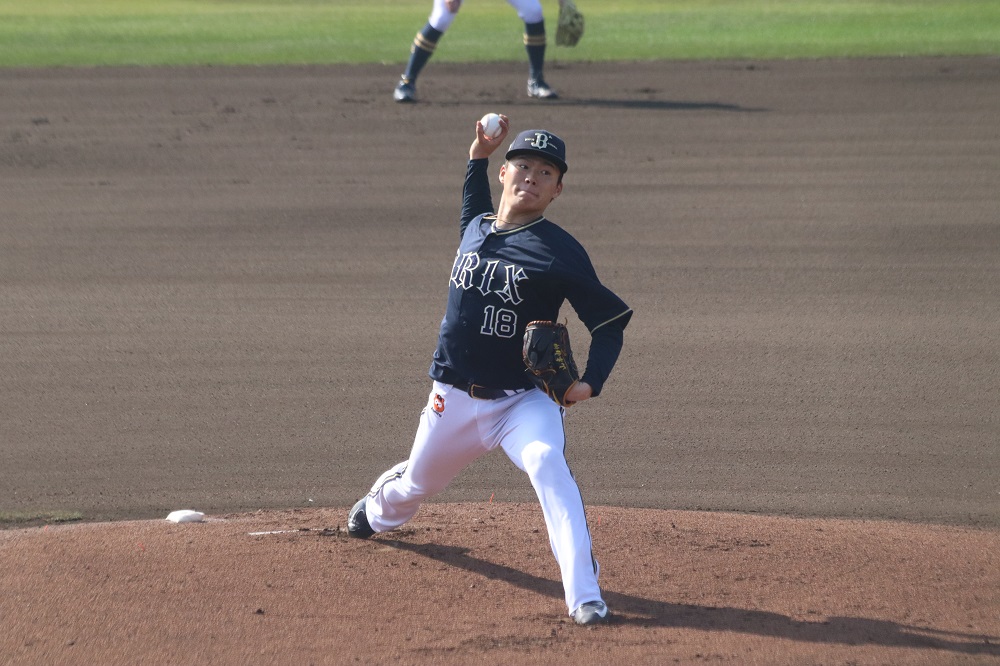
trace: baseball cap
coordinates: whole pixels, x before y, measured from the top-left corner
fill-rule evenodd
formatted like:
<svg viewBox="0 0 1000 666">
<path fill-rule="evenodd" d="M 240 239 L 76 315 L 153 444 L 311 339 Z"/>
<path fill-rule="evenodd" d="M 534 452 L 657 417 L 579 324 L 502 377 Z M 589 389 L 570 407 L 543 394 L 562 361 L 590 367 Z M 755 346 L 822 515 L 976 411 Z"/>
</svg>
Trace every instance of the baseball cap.
<svg viewBox="0 0 1000 666">
<path fill-rule="evenodd" d="M 513 156 L 525 153 L 533 154 L 548 160 L 557 165 L 561 172 L 565 174 L 568 169 L 565 159 L 565 142 L 560 138 L 547 130 L 537 129 L 533 129 L 520 132 L 510 145 L 504 159 L 509 159 Z"/>
</svg>

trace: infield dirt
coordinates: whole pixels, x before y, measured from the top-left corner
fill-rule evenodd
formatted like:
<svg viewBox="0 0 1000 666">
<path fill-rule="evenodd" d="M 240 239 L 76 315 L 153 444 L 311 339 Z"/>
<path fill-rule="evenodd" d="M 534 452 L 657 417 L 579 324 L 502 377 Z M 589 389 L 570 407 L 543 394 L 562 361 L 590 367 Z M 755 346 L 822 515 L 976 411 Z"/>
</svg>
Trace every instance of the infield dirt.
<svg viewBox="0 0 1000 666">
<path fill-rule="evenodd" d="M 435 66 L 421 79 L 421 103 L 405 107 L 390 100 L 397 70 L 383 67 L 0 70 L 0 391 L 0 512 L 80 511 L 87 524 L 0 531 L 0 663 L 580 663 L 939 664 L 1000 662 L 1000 354 L 1000 68 L 995 57 L 795 62 L 556 64 L 547 76 L 564 96 L 551 104 L 525 99 L 520 66 Z M 405 457 L 429 386 L 426 376 L 455 246 L 465 160 L 475 121 L 490 110 L 508 114 L 515 129 L 543 125 L 567 139 L 570 172 L 550 217 L 583 241 L 603 279 L 635 309 L 622 358 L 602 397 L 570 411 L 568 457 L 583 490 L 614 623 L 591 631 L 574 627 L 562 609 L 560 580 L 528 481 L 499 454 L 475 464 L 403 530 L 360 542 L 342 536 L 345 511 L 384 469 Z M 208 513 L 204 524 L 173 525 L 162 518 L 184 507 Z M 568 310 L 575 346 L 586 334 Z"/>
</svg>

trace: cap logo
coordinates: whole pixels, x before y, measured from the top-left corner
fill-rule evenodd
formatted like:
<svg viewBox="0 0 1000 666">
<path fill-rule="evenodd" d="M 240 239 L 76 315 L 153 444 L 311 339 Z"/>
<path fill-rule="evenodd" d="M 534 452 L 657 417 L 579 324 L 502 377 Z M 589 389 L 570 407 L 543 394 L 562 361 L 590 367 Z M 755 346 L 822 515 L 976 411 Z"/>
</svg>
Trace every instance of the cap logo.
<svg viewBox="0 0 1000 666">
<path fill-rule="evenodd" d="M 536 132 L 534 141 L 529 142 L 529 145 L 537 149 L 544 150 L 548 149 L 550 136 L 547 134 L 540 132 Z"/>
<path fill-rule="evenodd" d="M 560 137 L 544 129 L 531 129 L 520 132 L 511 144 L 504 158 L 509 159 L 520 152 L 536 153 L 544 157 L 558 167 L 561 173 L 565 173 L 567 169 L 565 159 L 565 144 Z"/>
</svg>

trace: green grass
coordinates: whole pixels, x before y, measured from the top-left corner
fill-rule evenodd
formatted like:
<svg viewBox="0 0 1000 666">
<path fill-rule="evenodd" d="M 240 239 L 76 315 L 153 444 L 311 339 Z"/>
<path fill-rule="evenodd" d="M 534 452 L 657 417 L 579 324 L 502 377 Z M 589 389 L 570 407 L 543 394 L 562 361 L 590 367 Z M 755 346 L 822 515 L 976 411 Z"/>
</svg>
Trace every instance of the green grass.
<svg viewBox="0 0 1000 666">
<path fill-rule="evenodd" d="M 61 511 L 0 511 L 0 529 L 8 528 L 37 526 L 79 521 L 83 519 L 83 515 L 79 512 Z"/>
<path fill-rule="evenodd" d="M 429 14 L 431 0 L 95 0 L 0 0 L 0 67 L 139 65 L 354 63 L 403 63 L 407 57 L 410 42 Z M 584 37 L 575 49 L 556 47 L 550 36 L 550 59 L 572 61 L 746 58 L 791 58 L 1000 54 L 1000 0 L 576 0 L 587 21 Z M 468 0 L 434 56 L 439 62 L 521 61 L 525 57 L 520 40 L 523 25 L 505 0 Z M 550 35 L 554 35 L 556 2 L 544 1 Z"/>
</svg>

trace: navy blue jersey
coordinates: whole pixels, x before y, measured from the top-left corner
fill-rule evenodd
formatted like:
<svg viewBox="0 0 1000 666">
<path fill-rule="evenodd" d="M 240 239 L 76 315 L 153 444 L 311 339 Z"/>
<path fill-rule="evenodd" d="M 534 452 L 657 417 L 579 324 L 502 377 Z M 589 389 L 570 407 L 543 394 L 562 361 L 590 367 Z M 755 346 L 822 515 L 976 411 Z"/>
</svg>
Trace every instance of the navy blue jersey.
<svg viewBox="0 0 1000 666">
<path fill-rule="evenodd" d="M 565 230 L 543 217 L 512 230 L 496 231 L 488 177 L 488 159 L 469 161 L 464 190 L 460 244 L 451 270 L 447 310 L 441 324 L 438 343 L 429 376 L 444 383 L 467 382 L 491 388 L 516 389 L 534 386 L 526 377 L 522 354 L 525 325 L 534 320 L 558 321 L 561 305 L 568 300 L 592 336 L 589 358 L 582 380 L 591 385 L 594 396 L 599 394 L 621 351 L 624 330 L 633 311 L 600 281 L 584 247 Z"/>
</svg>

